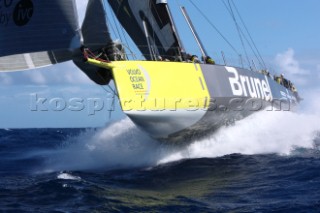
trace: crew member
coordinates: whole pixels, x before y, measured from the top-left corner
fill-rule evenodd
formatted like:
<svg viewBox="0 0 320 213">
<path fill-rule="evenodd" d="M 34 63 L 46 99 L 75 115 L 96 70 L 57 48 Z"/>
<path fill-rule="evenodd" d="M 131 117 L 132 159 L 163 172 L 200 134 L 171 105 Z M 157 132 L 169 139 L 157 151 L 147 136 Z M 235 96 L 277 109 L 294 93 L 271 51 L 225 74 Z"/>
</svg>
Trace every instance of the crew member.
<svg viewBox="0 0 320 213">
<path fill-rule="evenodd" d="M 280 77 L 280 82 L 279 83 L 284 86 L 284 79 L 285 79 L 283 74 L 281 74 Z"/>
<path fill-rule="evenodd" d="M 158 57 L 158 61 L 166 61 L 167 62 L 171 60 L 164 58 L 163 57 L 159 55 Z"/>
<path fill-rule="evenodd" d="M 206 56 L 204 59 L 205 63 L 208 64 L 213 64 L 214 66 L 215 62 L 210 56 Z"/>
<path fill-rule="evenodd" d="M 275 75 L 274 78 L 275 81 L 279 84 L 281 84 L 281 77 Z"/>
<path fill-rule="evenodd" d="M 200 63 L 200 61 L 198 57 L 199 56 L 193 55 L 191 57 L 191 62 L 196 63 Z"/>
<path fill-rule="evenodd" d="M 290 82 L 285 78 L 284 78 L 283 74 L 281 74 L 282 78 L 282 85 L 288 89 L 290 89 Z"/>
</svg>

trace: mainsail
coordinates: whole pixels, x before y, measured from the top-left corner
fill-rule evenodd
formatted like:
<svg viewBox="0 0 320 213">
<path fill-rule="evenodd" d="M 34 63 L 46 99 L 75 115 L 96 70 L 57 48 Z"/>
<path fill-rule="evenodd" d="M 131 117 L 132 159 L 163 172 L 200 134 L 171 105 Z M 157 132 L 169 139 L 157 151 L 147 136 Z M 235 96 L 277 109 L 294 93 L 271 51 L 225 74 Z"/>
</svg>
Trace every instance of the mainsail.
<svg viewBox="0 0 320 213">
<path fill-rule="evenodd" d="M 166 0 L 124 0 L 120 1 L 112 0 L 108 0 L 115 14 L 122 25 L 138 47 L 146 59 L 154 59 L 158 56 L 166 57 L 174 60 L 177 56 L 181 56 L 181 52 L 184 52 L 183 48 L 177 33 L 176 32 Z"/>
<path fill-rule="evenodd" d="M 72 50 L 80 47 L 80 34 L 78 24 L 78 19 L 74 0 L 57 0 L 53 1 L 35 0 L 6 0 L 0 2 L 0 12 L 2 15 L 0 26 L 0 71 L 11 71 L 28 69 L 40 67 L 65 61 L 72 59 Z"/>
</svg>

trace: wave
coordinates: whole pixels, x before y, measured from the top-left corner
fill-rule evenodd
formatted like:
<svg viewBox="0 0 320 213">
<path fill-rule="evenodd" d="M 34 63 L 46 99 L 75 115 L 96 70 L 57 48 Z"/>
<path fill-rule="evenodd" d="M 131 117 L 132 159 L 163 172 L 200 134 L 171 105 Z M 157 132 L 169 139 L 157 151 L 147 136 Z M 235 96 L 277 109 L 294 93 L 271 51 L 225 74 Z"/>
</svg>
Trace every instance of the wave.
<svg viewBox="0 0 320 213">
<path fill-rule="evenodd" d="M 315 147 L 314 141 L 318 136 L 319 127 L 318 122 L 320 117 L 312 115 L 300 114 L 289 112 L 274 112 L 264 111 L 251 116 L 238 122 L 233 126 L 222 128 L 216 133 L 203 140 L 196 141 L 184 149 L 175 153 L 173 153 L 165 158 L 160 160 L 160 163 L 165 163 L 186 158 L 206 158 L 218 157 L 230 154 L 236 153 L 249 155 L 275 153 L 282 155 L 290 155 L 297 147 L 311 149 Z M 269 113 L 275 113 L 271 117 Z"/>
<path fill-rule="evenodd" d="M 175 146 L 161 143 L 151 138 L 143 132 L 138 129 L 128 118 L 111 124 L 103 129 L 95 130 L 88 130 L 76 137 L 71 138 L 65 142 L 64 146 L 55 151 L 50 157 L 48 165 L 51 170 L 104 170 L 134 168 L 146 168 L 156 166 L 162 164 L 186 159 L 203 158 L 213 158 L 236 153 L 248 155 L 274 153 L 282 155 L 288 155 L 298 148 L 314 149 L 314 142 L 318 136 L 319 124 L 318 126 L 319 116 L 314 114 L 308 114 L 288 112 L 277 112 L 263 111 L 255 114 L 247 118 L 237 122 L 234 126 L 223 127 L 218 131 L 204 139 L 197 140 L 185 146 Z"/>
<path fill-rule="evenodd" d="M 57 179 L 68 180 L 73 180 L 80 181 L 81 179 L 81 177 L 77 176 L 75 176 L 71 174 L 65 172 L 61 172 L 57 177 Z"/>
</svg>

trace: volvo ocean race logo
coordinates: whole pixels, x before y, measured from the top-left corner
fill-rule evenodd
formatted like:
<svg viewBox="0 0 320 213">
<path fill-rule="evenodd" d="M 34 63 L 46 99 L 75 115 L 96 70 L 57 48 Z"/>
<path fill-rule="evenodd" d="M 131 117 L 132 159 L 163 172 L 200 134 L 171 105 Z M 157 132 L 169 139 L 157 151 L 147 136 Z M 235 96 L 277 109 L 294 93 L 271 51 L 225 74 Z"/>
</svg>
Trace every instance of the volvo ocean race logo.
<svg viewBox="0 0 320 213">
<path fill-rule="evenodd" d="M 273 99 L 271 89 L 267 78 L 265 75 L 265 79 L 263 79 L 251 77 L 244 75 L 239 75 L 238 71 L 235 68 L 231 67 L 226 67 L 227 71 L 232 74 L 233 74 L 233 77 L 229 77 L 229 80 L 233 94 L 233 95 L 238 96 L 242 96 L 247 97 L 264 99 L 268 101 L 270 101 Z"/>
<path fill-rule="evenodd" d="M 150 90 L 150 86 L 151 86 L 150 82 L 150 78 L 148 73 L 146 69 L 139 65 L 138 68 L 130 69 L 128 69 L 126 70 L 131 83 L 132 88 L 134 92 L 138 95 L 143 95 L 146 97 L 148 97 Z"/>
<path fill-rule="evenodd" d="M 34 6 L 31 0 L 21 0 L 16 6 L 13 13 L 13 17 L 14 23 L 18 26 L 23 26 L 27 24 L 31 19 L 33 15 L 34 10 Z"/>
</svg>

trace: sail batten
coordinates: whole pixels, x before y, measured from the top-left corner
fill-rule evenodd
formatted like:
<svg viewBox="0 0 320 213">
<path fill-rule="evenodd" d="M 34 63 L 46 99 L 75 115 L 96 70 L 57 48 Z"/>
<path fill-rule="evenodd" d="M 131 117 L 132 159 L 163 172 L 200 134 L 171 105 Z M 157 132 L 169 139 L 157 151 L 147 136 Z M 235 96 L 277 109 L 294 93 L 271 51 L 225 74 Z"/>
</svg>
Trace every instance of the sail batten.
<svg viewBox="0 0 320 213">
<path fill-rule="evenodd" d="M 55 51 L 47 51 L 32 53 L 17 54 L 15 55 L 0 57 L 0 71 L 4 72 L 17 71 L 22 71 L 32 69 L 39 68 L 51 65 L 68 61 L 72 58 L 72 54 L 70 51 L 64 50 L 60 50 Z"/>
</svg>

